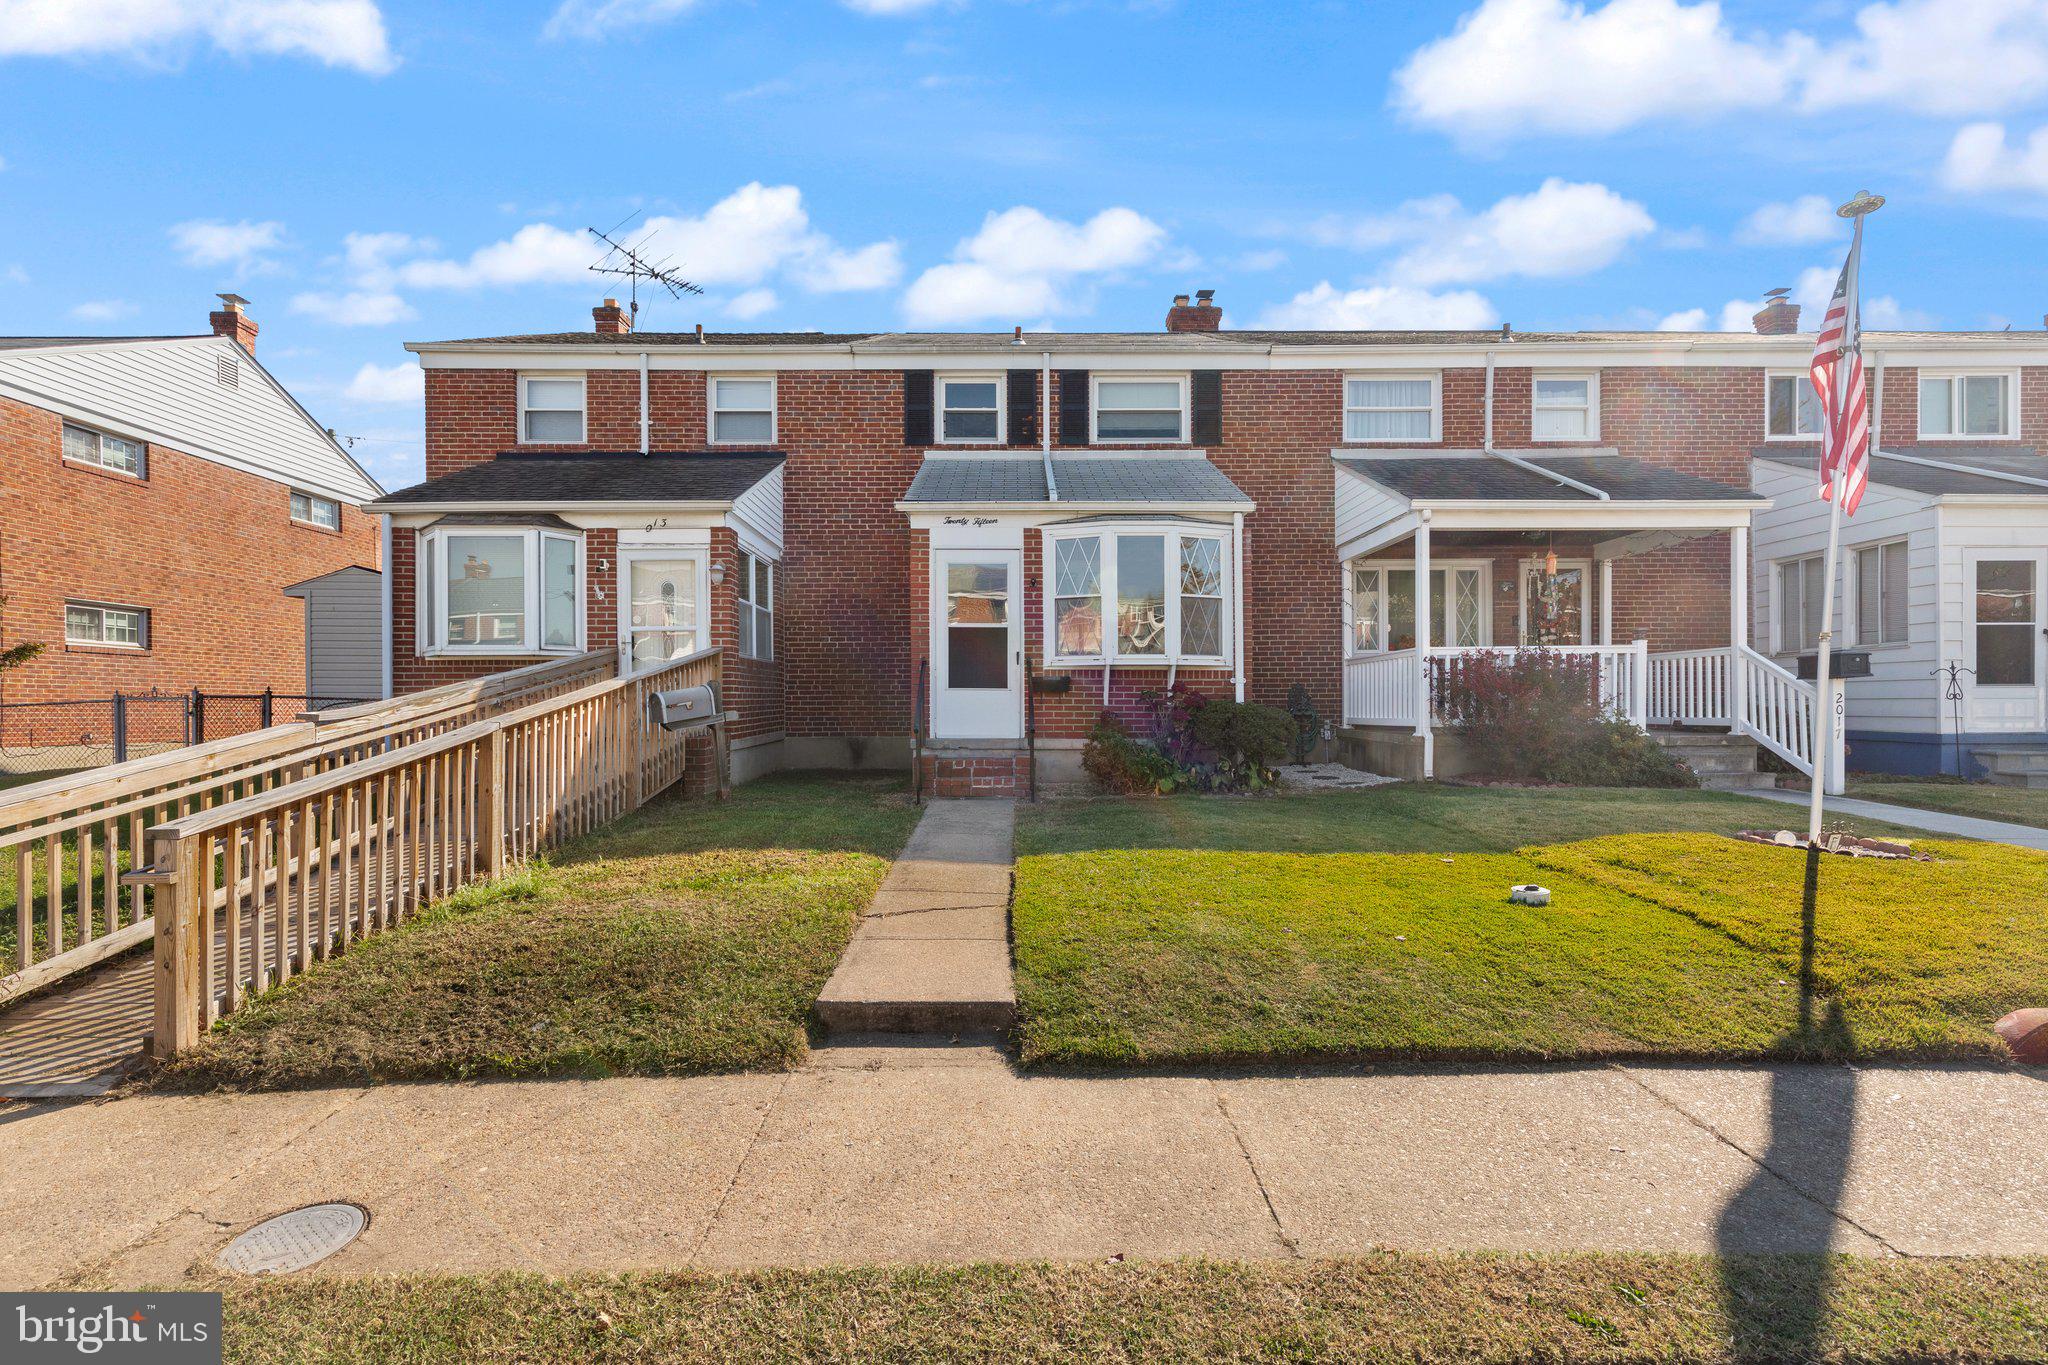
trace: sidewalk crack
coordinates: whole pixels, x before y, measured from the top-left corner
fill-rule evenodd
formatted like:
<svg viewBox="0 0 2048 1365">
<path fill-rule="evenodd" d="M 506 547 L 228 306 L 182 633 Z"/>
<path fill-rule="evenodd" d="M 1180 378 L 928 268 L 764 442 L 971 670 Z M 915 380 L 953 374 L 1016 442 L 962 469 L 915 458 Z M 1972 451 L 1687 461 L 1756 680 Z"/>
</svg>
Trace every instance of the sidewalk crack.
<svg viewBox="0 0 2048 1365">
<path fill-rule="evenodd" d="M 718 1201 L 686 1257 L 686 1263 L 698 1263 L 711 1236 L 721 1223 L 739 1180 L 752 1156 L 761 1143 L 769 1122 L 782 1103 L 795 1073 L 785 1072 L 774 1094 L 764 1107 L 759 1121 L 722 1191 Z"/>
<path fill-rule="evenodd" d="M 1274 1235 L 1285 1251 L 1288 1257 L 1298 1259 L 1303 1255 L 1297 1240 L 1286 1229 L 1262 1174 L 1245 1138 L 1227 1104 L 1220 1084 L 1210 1079 L 1209 1084 L 1218 1112 L 1228 1127 L 1252 1177 L 1271 1219 Z"/>
</svg>

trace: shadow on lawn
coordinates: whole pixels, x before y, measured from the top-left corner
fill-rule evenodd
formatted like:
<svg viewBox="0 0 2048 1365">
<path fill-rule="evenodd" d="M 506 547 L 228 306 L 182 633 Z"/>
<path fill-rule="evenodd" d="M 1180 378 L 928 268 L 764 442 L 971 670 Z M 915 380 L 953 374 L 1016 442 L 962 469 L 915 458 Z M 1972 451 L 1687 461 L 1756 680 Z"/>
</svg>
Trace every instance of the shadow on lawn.
<svg viewBox="0 0 2048 1365">
<path fill-rule="evenodd" d="M 1845 1066 L 1778 1065 L 1772 1068 L 1766 1142 L 1752 1177 L 1724 1208 L 1717 1224 L 1716 1244 L 1722 1255 L 1723 1294 L 1738 1360 L 1806 1360 L 1821 1356 L 1834 1266 L 1829 1257 L 1841 1219 L 1836 1214 L 1846 1183 L 1853 1138 L 1856 1072 Z M 1821 1008 L 1816 971 L 1820 850 L 1809 851 L 1802 895 L 1798 1022 L 1783 1041 L 1789 1051 L 1846 1053 L 1854 1044 L 1839 1000 L 1828 999 Z M 1812 1202 L 1788 1217 L 1787 1194 Z M 1759 1240 L 1764 1242 L 1779 1255 L 1755 1256 Z"/>
</svg>

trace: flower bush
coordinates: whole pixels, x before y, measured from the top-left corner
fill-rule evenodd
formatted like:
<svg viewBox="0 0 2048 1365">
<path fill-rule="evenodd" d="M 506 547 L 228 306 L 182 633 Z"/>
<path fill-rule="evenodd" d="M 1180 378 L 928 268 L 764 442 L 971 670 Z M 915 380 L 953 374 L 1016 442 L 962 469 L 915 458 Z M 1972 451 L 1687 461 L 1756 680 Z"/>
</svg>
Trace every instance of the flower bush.
<svg viewBox="0 0 2048 1365">
<path fill-rule="evenodd" d="M 1480 652 L 1432 662 L 1432 684 L 1436 707 L 1449 729 L 1487 757 L 1489 773 L 1503 777 L 1591 786 L 1693 787 L 1699 785 L 1692 771 L 1633 724 L 1610 717 L 1600 704 L 1598 664 L 1585 655 Z"/>
<path fill-rule="evenodd" d="M 1261 790 L 1275 782 L 1274 765 L 1285 755 L 1297 732 L 1294 718 L 1277 708 L 1208 697 L 1180 682 L 1169 688 L 1143 694 L 1152 731 L 1148 739 L 1135 738 L 1108 712 L 1098 720 L 1083 750 L 1083 768 L 1106 790 L 1121 793 L 1152 792 L 1163 794 L 1186 789 L 1226 792 Z"/>
</svg>

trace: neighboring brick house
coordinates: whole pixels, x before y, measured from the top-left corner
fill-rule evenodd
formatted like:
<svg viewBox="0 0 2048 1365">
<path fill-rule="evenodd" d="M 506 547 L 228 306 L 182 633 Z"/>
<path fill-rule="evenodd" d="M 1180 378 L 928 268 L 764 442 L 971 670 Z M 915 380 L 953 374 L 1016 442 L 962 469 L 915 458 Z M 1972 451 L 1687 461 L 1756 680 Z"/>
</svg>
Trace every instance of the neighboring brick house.
<svg viewBox="0 0 2048 1365">
<path fill-rule="evenodd" d="M 308 683 L 305 603 L 285 589 L 347 566 L 379 569 L 380 525 L 360 505 L 383 491 L 254 358 L 256 325 L 230 294 L 204 336 L 0 339 L 0 644 L 42 642 L 46 649 L 28 665 L 0 676 L 0 703 L 104 698 L 115 691 L 306 692 Z"/>
<path fill-rule="evenodd" d="M 634 334 L 613 302 L 594 310 L 595 331 L 413 344 L 427 373 L 427 483 L 374 505 L 393 516 L 394 681 L 411 689 L 547 653 L 614 643 L 652 655 L 717 643 L 730 650 L 744 773 L 780 766 L 901 765 L 917 728 L 942 789 L 1014 789 L 1027 742 L 1068 770 L 1098 714 L 1139 715 L 1141 693 L 1179 679 L 1205 691 L 1280 705 L 1302 684 L 1350 758 L 1397 772 L 1453 771 L 1463 758 L 1439 753 L 1425 678 L 1456 670 L 1458 650 L 1541 645 L 1586 653 L 1613 710 L 1639 721 L 1719 724 L 1804 761 L 1783 705 L 1765 716 L 1751 697 L 1802 683 L 1747 647 L 1747 577 L 1751 450 L 1764 440 L 1773 371 L 1803 368 L 1810 341 L 1782 330 L 1782 311 L 1759 316 L 1759 334 L 1218 331 L 1219 308 L 1178 298 L 1161 333 Z M 452 597 L 505 574 L 491 640 Z M 2024 344 L 2001 334 L 1949 336 L 1927 345 L 1998 350 Z M 443 572 L 415 581 L 414 558 L 424 545 Z M 563 593 L 551 647 L 541 599 Z M 1417 654 L 1418 616 L 1437 649 Z"/>
</svg>

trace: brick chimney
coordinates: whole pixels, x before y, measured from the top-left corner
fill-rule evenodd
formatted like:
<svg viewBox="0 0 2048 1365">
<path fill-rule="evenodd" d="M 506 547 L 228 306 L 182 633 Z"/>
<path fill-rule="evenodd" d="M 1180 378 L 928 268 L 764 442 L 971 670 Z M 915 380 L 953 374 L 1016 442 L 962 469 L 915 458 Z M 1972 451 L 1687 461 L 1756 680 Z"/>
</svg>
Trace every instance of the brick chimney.
<svg viewBox="0 0 2048 1365">
<path fill-rule="evenodd" d="M 1173 333 L 1216 332 L 1220 326 L 1223 311 L 1213 303 L 1214 290 L 1204 289 L 1197 292 L 1192 305 L 1187 294 L 1176 295 L 1166 319 L 1166 330 Z"/>
<path fill-rule="evenodd" d="M 233 339 L 246 351 L 253 355 L 259 327 L 246 313 L 248 301 L 238 294 L 224 293 L 216 296 L 222 301 L 222 308 L 209 314 L 209 324 L 213 334 Z"/>
<path fill-rule="evenodd" d="M 631 331 L 632 325 L 630 314 L 619 306 L 615 298 L 605 298 L 601 304 L 592 310 L 596 333 L 601 334 L 623 334 Z"/>
<path fill-rule="evenodd" d="M 1761 335 L 1787 335 L 1797 333 L 1799 328 L 1800 306 L 1787 300 L 1788 289 L 1778 288 L 1767 292 L 1764 306 L 1752 319 L 1755 332 Z"/>
</svg>

